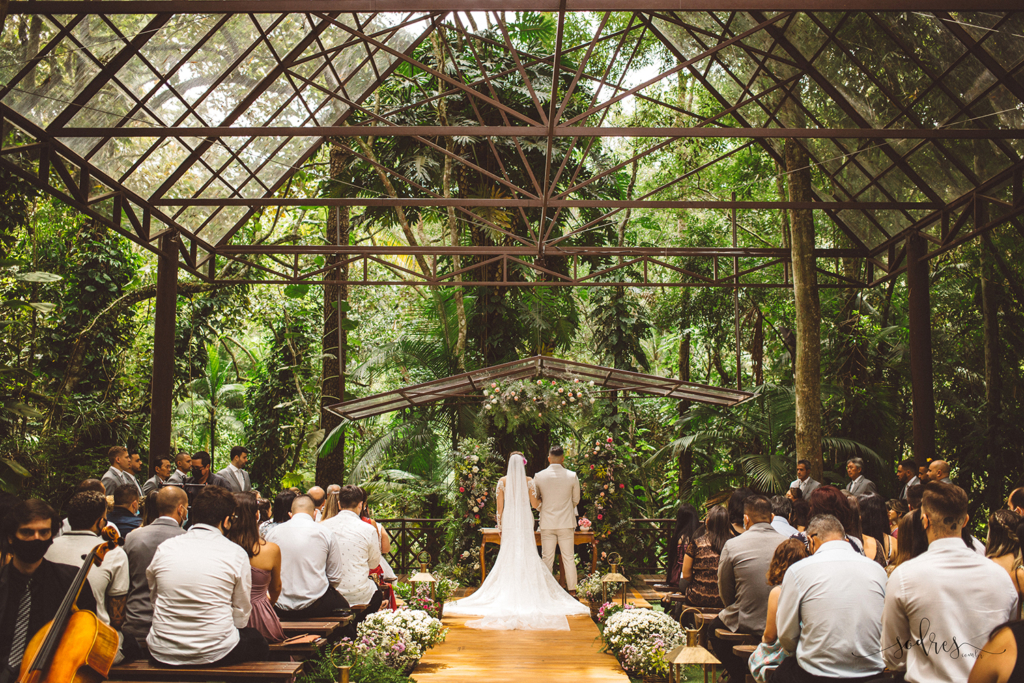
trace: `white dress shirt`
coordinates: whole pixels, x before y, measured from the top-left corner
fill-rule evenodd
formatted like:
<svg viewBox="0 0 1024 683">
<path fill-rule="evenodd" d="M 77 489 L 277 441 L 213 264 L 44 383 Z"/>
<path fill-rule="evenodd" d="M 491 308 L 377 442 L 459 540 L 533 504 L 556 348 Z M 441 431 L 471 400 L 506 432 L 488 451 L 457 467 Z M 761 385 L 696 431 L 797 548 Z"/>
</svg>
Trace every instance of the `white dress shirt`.
<svg viewBox="0 0 1024 683">
<path fill-rule="evenodd" d="M 884 669 L 880 645 L 881 619 L 885 601 L 886 573 L 879 564 L 857 553 L 846 540 L 824 542 L 813 555 L 790 566 L 784 577 L 776 617 L 779 642 L 789 652 L 795 651 L 800 668 L 813 675 L 834 678 L 857 678 L 879 673 Z"/>
<path fill-rule="evenodd" d="M 329 530 L 334 536 L 342 553 L 342 577 L 336 588 L 351 605 L 368 603 L 377 589 L 376 585 L 369 577 L 369 572 L 380 564 L 381 555 L 380 540 L 376 529 L 350 510 L 342 510 L 339 514 L 323 522 L 318 526 Z"/>
<path fill-rule="evenodd" d="M 295 513 L 289 521 L 275 526 L 266 533 L 265 540 L 278 544 L 281 550 L 282 564 L 281 570 L 282 590 L 276 605 L 281 609 L 293 611 L 308 607 L 325 594 L 329 586 L 337 587 L 343 575 L 343 556 L 336 538 L 324 525 L 318 524 L 307 513 Z"/>
<path fill-rule="evenodd" d="M 153 605 L 152 625 L 146 641 L 150 652 L 159 662 L 170 665 L 201 665 L 216 662 L 229 653 L 239 642 L 238 629 L 247 627 L 250 614 L 251 570 L 247 554 L 241 547 L 224 537 L 217 527 L 196 523 L 187 533 L 166 540 L 160 544 L 146 573 Z"/>
<path fill-rule="evenodd" d="M 906 671 L 906 681 L 913 683 L 940 681 L 967 681 L 980 649 L 985 645 L 993 628 L 1013 618 L 1016 610 L 1017 595 L 1007 572 L 990 560 L 979 556 L 968 548 L 960 537 L 933 540 L 923 554 L 898 566 L 888 580 L 882 624 L 882 641 L 885 663 L 891 670 Z"/>
<path fill-rule="evenodd" d="M 228 474 L 224 476 L 231 476 L 236 484 L 237 483 L 239 487 L 239 491 L 243 492 L 247 491 L 245 479 L 241 469 L 235 466 L 230 462 L 225 469 Z"/>
<path fill-rule="evenodd" d="M 97 604 L 96 616 L 104 623 L 109 624 L 110 620 L 107 610 L 107 598 L 126 596 L 130 585 L 130 576 L 127 556 L 123 548 L 117 547 L 107 552 L 100 566 L 93 566 L 88 575 L 88 580 Z M 90 530 L 66 531 L 56 539 L 46 552 L 45 559 L 55 563 L 69 565 L 80 568 L 89 552 L 104 541 Z"/>
<path fill-rule="evenodd" d="M 771 526 L 779 533 L 788 538 L 792 537 L 799 534 L 799 530 L 792 526 L 786 518 L 777 515 L 773 515 Z"/>
</svg>

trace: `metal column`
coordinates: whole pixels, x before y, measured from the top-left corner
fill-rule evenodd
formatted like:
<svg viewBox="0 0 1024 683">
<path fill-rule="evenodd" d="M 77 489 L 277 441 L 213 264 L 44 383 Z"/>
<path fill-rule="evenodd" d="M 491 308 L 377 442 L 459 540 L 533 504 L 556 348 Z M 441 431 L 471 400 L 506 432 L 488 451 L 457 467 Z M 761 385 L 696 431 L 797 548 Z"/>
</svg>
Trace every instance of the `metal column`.
<svg viewBox="0 0 1024 683">
<path fill-rule="evenodd" d="M 151 475 L 156 456 L 165 455 L 171 457 L 172 399 L 175 359 L 175 339 L 179 241 L 175 235 L 171 234 L 161 238 L 161 255 L 158 262 L 157 291 L 155 302 L 153 358 L 151 393 L 151 418 L 149 460 Z"/>
<path fill-rule="evenodd" d="M 922 465 L 935 458 L 935 409 L 933 385 L 932 350 L 930 322 L 930 282 L 926 240 L 915 232 L 907 239 L 907 279 L 909 291 L 909 333 L 913 407 L 913 450 L 916 463 Z"/>
</svg>

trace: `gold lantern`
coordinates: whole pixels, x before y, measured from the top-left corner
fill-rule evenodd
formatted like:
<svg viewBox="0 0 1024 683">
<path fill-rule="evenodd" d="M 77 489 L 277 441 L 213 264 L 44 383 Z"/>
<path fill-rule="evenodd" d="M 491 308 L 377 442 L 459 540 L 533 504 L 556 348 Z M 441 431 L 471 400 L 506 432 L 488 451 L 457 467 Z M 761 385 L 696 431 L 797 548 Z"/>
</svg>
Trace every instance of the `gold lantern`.
<svg viewBox="0 0 1024 683">
<path fill-rule="evenodd" d="M 420 562 L 420 571 L 408 580 L 413 584 L 420 583 L 429 583 L 430 600 L 436 600 L 435 595 L 435 585 L 437 581 L 429 572 L 427 568 L 427 562 Z"/>
<path fill-rule="evenodd" d="M 669 666 L 668 683 L 681 683 L 683 679 L 683 669 L 684 665 L 699 664 L 703 669 L 705 683 L 708 681 L 708 666 L 711 666 L 712 680 L 714 680 L 715 666 L 721 663 L 713 654 L 699 644 L 700 632 L 704 625 L 703 615 L 698 609 L 691 607 L 684 610 L 680 616 L 680 622 L 686 637 L 686 642 L 665 655 L 666 660 Z M 683 616 L 692 611 L 695 615 L 695 628 L 691 629 L 682 624 Z"/>
<path fill-rule="evenodd" d="M 618 567 L 622 557 L 617 553 L 612 553 L 609 559 L 611 566 L 610 572 L 604 575 L 601 580 L 603 600 L 604 604 L 608 602 L 609 584 L 622 583 L 621 604 L 624 607 L 627 603 L 626 598 L 626 594 L 628 579 L 618 572 Z M 613 556 L 617 558 L 619 562 L 611 562 Z M 614 597 L 614 587 L 612 590 Z"/>
</svg>

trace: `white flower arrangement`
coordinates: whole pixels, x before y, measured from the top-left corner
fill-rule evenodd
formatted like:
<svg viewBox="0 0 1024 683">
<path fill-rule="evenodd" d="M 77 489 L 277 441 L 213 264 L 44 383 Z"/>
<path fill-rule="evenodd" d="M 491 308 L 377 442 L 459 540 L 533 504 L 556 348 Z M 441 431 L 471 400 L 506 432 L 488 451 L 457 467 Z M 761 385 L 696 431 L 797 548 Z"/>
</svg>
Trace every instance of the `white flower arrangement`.
<svg viewBox="0 0 1024 683">
<path fill-rule="evenodd" d="M 378 657 L 389 667 L 399 671 L 407 670 L 416 664 L 422 656 L 424 649 L 417 644 L 412 632 L 388 618 L 382 618 L 395 613 L 389 611 L 375 613 L 358 625 L 356 645 L 362 653 L 371 653 Z"/>
<path fill-rule="evenodd" d="M 358 626 L 358 636 L 363 641 L 367 635 L 377 641 L 376 634 L 391 634 L 397 631 L 412 643 L 408 646 L 405 651 L 415 653 L 415 660 L 419 659 L 427 649 L 444 641 L 447 631 L 442 625 L 441 621 L 420 610 L 400 609 L 396 611 L 388 610 L 377 612 L 369 616 Z"/>
<path fill-rule="evenodd" d="M 648 609 L 631 609 L 617 612 L 608 618 L 604 628 L 603 636 L 610 650 L 618 659 L 625 670 L 637 676 L 650 675 L 663 675 L 668 671 L 664 655 L 683 642 L 684 636 L 681 627 L 668 615 Z"/>
</svg>

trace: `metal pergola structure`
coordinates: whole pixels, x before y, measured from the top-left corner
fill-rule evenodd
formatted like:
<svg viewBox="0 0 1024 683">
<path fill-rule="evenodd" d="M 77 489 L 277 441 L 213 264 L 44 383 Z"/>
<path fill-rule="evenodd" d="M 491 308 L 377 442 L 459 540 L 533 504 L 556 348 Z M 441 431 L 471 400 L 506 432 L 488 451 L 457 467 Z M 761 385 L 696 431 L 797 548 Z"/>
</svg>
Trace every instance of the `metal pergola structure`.
<svg viewBox="0 0 1024 683">
<path fill-rule="evenodd" d="M 743 215 L 813 209 L 820 230 L 815 252 L 820 286 L 870 286 L 907 272 L 911 291 L 911 337 L 928 342 L 927 260 L 1001 224 L 1024 233 L 1024 14 L 1016 0 L 575 0 L 14 0 L 0 36 L 0 165 L 159 255 L 152 445 L 169 442 L 175 292 L 179 268 L 209 282 L 310 283 L 388 284 L 405 285 L 790 287 L 790 252 L 783 238 L 736 231 Z M 245 227 L 259 210 L 292 206 L 451 209 L 465 225 L 489 228 L 499 236 L 494 243 L 469 245 L 428 237 L 409 244 L 365 246 L 302 239 L 280 244 L 253 243 Z M 813 201 L 745 201 L 723 188 L 701 188 L 701 172 L 754 151 L 785 170 L 782 142 L 795 139 L 806 149 L 814 171 Z M 353 140 L 372 135 L 414 140 L 501 191 L 490 197 L 448 196 L 417 184 L 406 171 L 381 165 Z M 379 196 L 291 197 L 289 181 L 329 138 L 403 190 Z M 642 196 L 597 197 L 593 191 L 602 178 L 697 137 L 721 153 Z M 629 229 L 616 245 L 595 245 L 586 238 L 593 226 L 663 209 L 715 213 L 733 237 L 710 245 L 680 246 L 668 224 Z M 511 37 L 509 12 L 552 12 L 558 27 L 551 49 L 529 50 Z M 438 90 L 383 109 L 370 103 L 379 87 L 413 69 L 438 81 Z M 407 117 L 453 95 L 468 98 L 476 115 L 456 124 L 406 125 Z M 656 107 L 672 115 L 665 126 L 622 125 L 625 107 Z M 453 59 L 451 68 L 434 69 L 422 55 L 426 44 L 449 56 L 460 46 L 472 52 L 472 73 Z M 669 78 L 694 81 L 708 106 L 695 107 L 666 95 Z M 914 357 L 915 431 L 919 386 L 931 394 L 929 342 Z M 479 141 L 492 155 L 484 160 L 454 154 L 443 141 L 462 136 Z M 602 167 L 593 160 L 604 143 L 629 141 L 625 160 Z M 533 105 L 524 109 L 507 105 L 506 78 L 520 81 Z M 525 227 L 512 232 L 486 217 L 499 208 Z M 655 69 L 643 58 L 653 43 L 672 58 Z M 513 65 L 498 71 L 481 53 L 499 50 Z M 571 13 L 585 13 L 588 32 L 566 30 Z M 504 162 L 524 166 L 530 182 L 516 181 Z M 862 265 L 854 276 L 842 268 L 851 259 Z M 243 266 L 244 280 L 229 274 L 232 262 Z M 551 152 L 569 143 L 559 163 Z M 604 171 L 582 173 L 588 162 Z M 530 158 L 524 149 L 547 150 Z"/>
<path fill-rule="evenodd" d="M 329 406 L 330 410 L 351 421 L 445 400 L 476 394 L 487 389 L 491 382 L 505 382 L 542 377 L 546 378 L 573 379 L 589 383 L 603 391 L 621 391 L 722 406 L 733 406 L 752 397 L 751 392 L 717 387 L 561 359 L 542 355 L 528 358 L 460 374 L 362 398 L 354 399 Z"/>
</svg>

